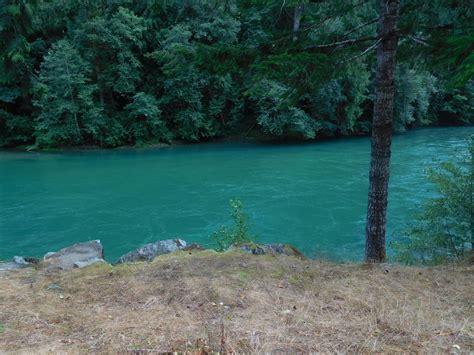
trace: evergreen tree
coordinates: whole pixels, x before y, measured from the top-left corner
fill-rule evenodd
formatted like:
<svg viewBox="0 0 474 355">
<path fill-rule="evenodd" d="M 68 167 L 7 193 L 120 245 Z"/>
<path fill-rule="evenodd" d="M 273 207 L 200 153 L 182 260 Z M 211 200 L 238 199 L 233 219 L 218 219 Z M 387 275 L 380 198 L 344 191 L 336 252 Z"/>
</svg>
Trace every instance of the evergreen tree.
<svg viewBox="0 0 474 355">
<path fill-rule="evenodd" d="M 390 173 L 391 139 L 392 132 L 395 89 L 395 71 L 396 65 L 395 56 L 399 40 L 397 30 L 400 6 L 400 0 L 379 0 L 379 15 L 378 34 L 380 39 L 377 49 L 377 60 L 375 92 L 376 96 L 374 104 L 372 131 L 371 160 L 369 178 L 369 190 L 367 216 L 366 233 L 365 260 L 369 262 L 384 262 L 386 255 L 385 237 L 386 229 L 386 221 L 388 197 L 388 185 Z"/>
<path fill-rule="evenodd" d="M 32 119 L 28 117 L 31 111 L 31 84 L 30 77 L 32 70 L 32 62 L 31 58 L 32 46 L 28 38 L 34 31 L 34 11 L 37 5 L 37 1 L 11 0 L 0 0 L 0 145 L 13 145 L 26 143 L 32 141 L 34 129 Z"/>
<path fill-rule="evenodd" d="M 145 139 L 158 140 L 151 125 L 133 115 L 127 107 L 135 102 L 135 95 L 142 92 L 155 98 L 161 112 L 160 119 L 171 133 L 161 137 L 194 141 L 229 135 L 248 135 L 308 139 L 339 135 L 366 134 L 370 132 L 375 93 L 375 48 L 381 43 L 376 28 L 378 12 L 375 2 L 355 1 L 262 0 L 221 2 L 209 1 L 113 1 L 101 2 L 0 0 L 0 145 L 30 144 L 51 134 L 33 118 L 46 116 L 41 106 L 33 104 L 41 95 L 35 74 L 57 41 L 66 40 L 78 51 L 87 68 L 83 72 L 87 82 L 81 95 L 84 99 L 75 98 L 80 135 L 62 133 L 60 139 L 46 139 L 51 146 L 82 144 L 113 146 L 128 144 L 146 144 Z M 397 131 L 422 125 L 474 123 L 472 92 L 472 35 L 470 29 L 474 9 L 466 2 L 411 0 L 402 4 L 399 30 L 400 42 L 396 79 L 399 84 L 395 95 L 393 124 Z M 71 131 L 66 119 L 57 122 L 56 127 Z"/>
<path fill-rule="evenodd" d="M 90 68 L 77 51 L 67 40 L 61 40 L 53 45 L 44 59 L 36 85 L 37 100 L 34 102 L 41 111 L 36 120 L 36 131 L 37 143 L 41 146 L 47 146 L 63 144 L 81 144 L 85 142 L 85 130 L 90 108 L 93 107 L 92 95 L 95 88 L 89 83 Z"/>
</svg>

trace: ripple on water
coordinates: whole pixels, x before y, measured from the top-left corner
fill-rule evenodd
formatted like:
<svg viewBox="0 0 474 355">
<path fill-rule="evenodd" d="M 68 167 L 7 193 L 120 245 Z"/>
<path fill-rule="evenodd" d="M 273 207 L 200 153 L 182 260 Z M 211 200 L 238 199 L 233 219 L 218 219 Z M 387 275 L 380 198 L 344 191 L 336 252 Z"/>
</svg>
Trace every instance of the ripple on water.
<svg viewBox="0 0 474 355">
<path fill-rule="evenodd" d="M 179 236 L 191 242 L 209 244 L 209 235 L 221 225 L 229 222 L 229 199 L 237 197 L 241 199 L 250 218 L 252 232 L 263 242 L 290 242 L 310 256 L 322 256 L 340 260 L 360 259 L 363 253 L 370 143 L 365 137 L 299 145 L 204 144 L 160 149 L 49 153 L 0 152 L 0 260 L 18 254 L 37 255 L 88 239 L 101 239 L 104 244 L 107 258 L 113 260 L 126 251 L 153 240 Z M 418 203 L 433 195 L 425 176 L 425 170 L 459 152 L 468 136 L 474 133 L 474 127 L 416 130 L 394 137 L 390 190 L 388 239 L 395 239 L 416 211 Z"/>
</svg>

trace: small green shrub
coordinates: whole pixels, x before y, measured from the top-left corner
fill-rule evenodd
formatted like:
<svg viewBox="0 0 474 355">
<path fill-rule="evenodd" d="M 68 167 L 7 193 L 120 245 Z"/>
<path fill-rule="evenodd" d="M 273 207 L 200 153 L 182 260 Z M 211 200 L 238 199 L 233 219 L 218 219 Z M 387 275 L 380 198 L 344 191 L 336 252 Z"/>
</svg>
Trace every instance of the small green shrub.
<svg viewBox="0 0 474 355">
<path fill-rule="evenodd" d="M 222 225 L 218 230 L 211 235 L 211 238 L 215 243 L 217 251 L 224 251 L 233 245 L 251 242 L 252 238 L 249 232 L 248 217 L 244 210 L 242 202 L 238 199 L 231 199 L 229 204 L 230 204 L 231 211 L 230 215 L 232 219 L 233 223 L 231 226 Z"/>
<path fill-rule="evenodd" d="M 421 213 L 417 217 L 416 221 L 412 224 L 406 232 L 405 240 L 394 245 L 397 260 L 409 264 L 419 264 L 432 265 L 464 259 L 468 250 L 472 251 L 473 245 L 474 211 L 474 192 L 473 188 L 474 178 L 474 164 L 473 160 L 474 150 L 474 135 L 469 142 L 469 151 L 456 161 L 443 163 L 437 168 L 428 171 L 428 178 L 436 188 L 437 196 L 428 200 L 422 207 Z"/>
</svg>

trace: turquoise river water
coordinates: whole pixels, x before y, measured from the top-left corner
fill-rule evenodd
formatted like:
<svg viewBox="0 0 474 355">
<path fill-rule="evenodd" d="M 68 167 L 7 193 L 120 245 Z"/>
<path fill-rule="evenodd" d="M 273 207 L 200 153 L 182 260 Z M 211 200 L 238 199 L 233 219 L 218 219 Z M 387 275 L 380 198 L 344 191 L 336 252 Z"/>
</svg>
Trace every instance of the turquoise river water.
<svg viewBox="0 0 474 355">
<path fill-rule="evenodd" d="M 129 149 L 52 153 L 0 152 L 0 259 L 8 259 L 15 255 L 38 256 L 74 243 L 99 238 L 104 245 L 107 259 L 113 261 L 122 254 L 145 243 L 161 239 L 181 237 L 187 241 L 210 245 L 209 235 L 221 225 L 229 222 L 229 199 L 238 198 L 243 202 L 258 242 L 290 242 L 310 257 L 323 257 L 336 260 L 359 260 L 363 257 L 365 214 L 367 195 L 370 142 L 368 138 L 351 138 L 307 144 L 282 145 L 226 144 L 205 144 L 140 150 Z M 425 178 L 425 170 L 459 152 L 469 135 L 474 133 L 474 127 L 414 130 L 394 137 L 392 171 L 390 187 L 388 239 L 395 240 L 417 211 L 417 205 L 433 193 Z"/>
</svg>

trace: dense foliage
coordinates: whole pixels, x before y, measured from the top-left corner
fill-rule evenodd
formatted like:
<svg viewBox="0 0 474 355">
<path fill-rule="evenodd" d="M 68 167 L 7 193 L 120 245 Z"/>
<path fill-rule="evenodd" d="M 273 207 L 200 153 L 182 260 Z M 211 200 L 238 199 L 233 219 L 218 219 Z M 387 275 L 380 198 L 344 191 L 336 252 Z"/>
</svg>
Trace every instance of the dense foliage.
<svg viewBox="0 0 474 355">
<path fill-rule="evenodd" d="M 423 205 L 415 223 L 408 229 L 406 237 L 403 242 L 396 244 L 397 258 L 406 263 L 421 263 L 431 265 L 449 261 L 463 260 L 468 251 L 472 251 L 474 246 L 474 161 L 474 137 L 472 137 L 468 150 L 464 152 L 457 152 L 459 157 L 453 162 L 444 162 L 436 169 L 429 169 L 428 176 L 436 190 L 436 197 L 431 198 Z"/>
<path fill-rule="evenodd" d="M 375 2 L 350 0 L 285 2 L 240 0 L 215 1 L 115 0 L 106 1 L 44 0 L 0 0 L 0 144 L 4 146 L 27 145 L 39 146 L 94 145 L 110 147 L 128 144 L 146 144 L 176 140 L 197 141 L 231 135 L 255 135 L 273 137 L 310 139 L 320 136 L 361 134 L 370 130 L 373 95 L 374 55 L 377 13 Z M 426 2 L 415 0 L 404 2 L 401 27 L 402 35 L 397 78 L 396 129 L 401 131 L 409 127 L 432 124 L 462 124 L 474 121 L 473 60 L 472 20 L 473 3 L 442 0 Z"/>
</svg>

